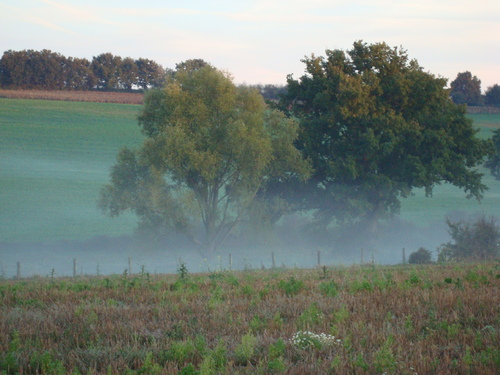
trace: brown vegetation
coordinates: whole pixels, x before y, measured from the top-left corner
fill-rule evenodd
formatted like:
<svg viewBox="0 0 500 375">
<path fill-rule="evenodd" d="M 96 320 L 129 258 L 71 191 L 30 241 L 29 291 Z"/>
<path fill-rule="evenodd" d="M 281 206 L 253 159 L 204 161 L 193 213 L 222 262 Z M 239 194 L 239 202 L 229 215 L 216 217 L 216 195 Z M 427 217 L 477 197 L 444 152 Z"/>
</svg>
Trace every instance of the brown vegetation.
<svg viewBox="0 0 500 375">
<path fill-rule="evenodd" d="M 94 102 L 108 103 L 143 104 L 143 93 L 121 92 L 89 91 L 80 91 L 50 90 L 4 90 L 0 89 L 0 98 L 23 99 L 33 99 L 50 100 L 71 101 Z"/>
<path fill-rule="evenodd" d="M 40 279 L 29 281 L 4 281 L 0 283 L 0 359 L 0 369 L 12 373 L 68 373 L 72 371 L 89 374 L 140 374 L 266 374 L 271 373 L 294 374 L 494 374 L 500 366 L 499 330 L 499 265 L 493 263 L 448 266 L 323 268 L 315 270 L 286 270 L 227 272 L 213 272 L 207 275 L 190 275 L 182 265 L 177 276 L 126 275 L 103 278 L 84 278 L 68 280 Z M 333 336 L 340 341 L 333 346 L 319 339 L 304 348 L 290 340 L 300 330 Z"/>
</svg>

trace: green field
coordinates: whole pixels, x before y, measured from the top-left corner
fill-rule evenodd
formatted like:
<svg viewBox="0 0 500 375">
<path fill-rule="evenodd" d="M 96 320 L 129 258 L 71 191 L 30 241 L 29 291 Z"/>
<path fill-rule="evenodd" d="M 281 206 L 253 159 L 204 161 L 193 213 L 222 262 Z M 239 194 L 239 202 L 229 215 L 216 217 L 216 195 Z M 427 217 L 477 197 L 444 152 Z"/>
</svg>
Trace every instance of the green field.
<svg viewBox="0 0 500 375">
<path fill-rule="evenodd" d="M 111 219 L 102 215 L 96 208 L 96 201 L 100 188 L 108 182 L 110 167 L 114 164 L 117 151 L 124 146 L 135 147 L 143 141 L 136 119 L 141 107 L 137 105 L 30 100 L 0 99 L 0 244 L 39 242 L 87 240 L 101 236 L 118 237 L 132 234 L 137 221 L 131 214 Z M 468 200 L 460 189 L 448 185 L 436 186 L 433 198 L 426 198 L 422 191 L 416 191 L 414 196 L 403 200 L 400 218 L 421 231 L 410 246 L 394 240 L 394 249 L 386 249 L 389 255 L 398 248 L 398 260 L 401 247 L 430 246 L 431 250 L 446 240 L 445 217 L 461 217 L 483 212 L 488 215 L 496 215 L 500 206 L 500 182 L 494 180 L 485 169 L 484 181 L 490 188 L 482 201 Z M 480 137 L 490 137 L 492 129 L 500 127 L 500 115 L 490 115 L 477 114 L 471 116 L 480 130 Z M 259 264 L 263 260 L 256 258 L 258 250 L 250 254 L 242 255 Z M 430 242 L 431 233 L 439 227 L 439 239 Z M 266 261 L 270 259 L 269 248 L 261 251 Z M 288 251 L 276 249 L 285 259 Z M 316 249 L 304 242 L 310 253 Z M 295 240 L 296 233 L 285 235 Z M 42 274 L 50 272 L 45 269 Z"/>
<path fill-rule="evenodd" d="M 130 215 L 111 220 L 100 214 L 96 208 L 96 200 L 101 186 L 108 181 L 110 168 L 114 163 L 118 150 L 122 147 L 139 145 L 143 139 L 137 124 L 136 118 L 141 107 L 136 105 L 30 100 L 0 99 L 0 213 L 0 241 L 43 241 L 65 239 L 83 239 L 98 235 L 117 235 L 132 232 L 136 220 Z"/>
</svg>

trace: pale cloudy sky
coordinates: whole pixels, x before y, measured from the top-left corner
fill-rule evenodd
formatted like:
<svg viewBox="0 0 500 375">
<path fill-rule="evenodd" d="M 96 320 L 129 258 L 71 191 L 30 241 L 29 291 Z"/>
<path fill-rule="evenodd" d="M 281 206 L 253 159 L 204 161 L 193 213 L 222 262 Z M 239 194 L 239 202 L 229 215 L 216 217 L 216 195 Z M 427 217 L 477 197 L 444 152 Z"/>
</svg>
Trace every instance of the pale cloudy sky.
<svg viewBox="0 0 500 375">
<path fill-rule="evenodd" d="M 470 71 L 482 81 L 482 90 L 500 81 L 500 1 L 496 0 L 365 0 L 342 1 L 334 0 L 186 0 L 182 1 L 158 0 L 0 0 L 0 54 L 7 50 L 48 49 L 66 56 L 91 58 L 101 53 L 108 52 L 124 57 L 153 59 L 165 67 L 174 68 L 176 63 L 192 58 L 201 58 L 232 73 L 236 83 L 266 83 L 285 84 L 287 73 L 299 78 L 303 73 L 305 65 L 299 61 L 307 54 L 323 55 L 326 49 L 349 49 L 354 41 L 361 39 L 369 43 L 384 41 L 391 46 L 401 46 L 407 50 L 410 57 L 417 59 L 424 70 L 453 80 L 459 72 Z"/>
</svg>

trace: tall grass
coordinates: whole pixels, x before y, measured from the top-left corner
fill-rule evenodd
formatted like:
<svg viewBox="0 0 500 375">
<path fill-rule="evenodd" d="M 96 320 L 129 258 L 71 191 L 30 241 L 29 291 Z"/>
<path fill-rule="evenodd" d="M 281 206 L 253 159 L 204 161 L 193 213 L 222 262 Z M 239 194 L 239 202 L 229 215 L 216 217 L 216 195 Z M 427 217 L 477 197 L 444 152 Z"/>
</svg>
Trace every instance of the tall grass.
<svg viewBox="0 0 500 375">
<path fill-rule="evenodd" d="M 374 267 L 326 268 L 315 270 L 225 271 L 194 275 L 184 268 L 178 275 L 152 276 L 146 272 L 134 276 L 126 275 L 102 278 L 56 279 L 51 278 L 0 282 L 0 372 L 36 374 L 264 374 L 495 374 L 500 366 L 499 313 L 500 295 L 499 290 L 500 266 L 497 262 L 484 264 Z"/>
</svg>

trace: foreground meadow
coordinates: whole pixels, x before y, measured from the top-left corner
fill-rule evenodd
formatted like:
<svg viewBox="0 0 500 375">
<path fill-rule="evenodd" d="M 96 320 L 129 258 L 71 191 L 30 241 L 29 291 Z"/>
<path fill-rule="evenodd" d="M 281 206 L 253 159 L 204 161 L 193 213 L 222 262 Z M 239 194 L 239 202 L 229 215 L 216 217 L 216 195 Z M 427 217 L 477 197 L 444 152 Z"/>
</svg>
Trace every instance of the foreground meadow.
<svg viewBox="0 0 500 375">
<path fill-rule="evenodd" d="M 495 374 L 500 367 L 500 262 L 482 264 L 411 266 L 386 266 L 324 267 L 311 270 L 290 269 L 226 271 L 192 275 L 182 263 L 176 275 L 151 275 L 144 270 L 136 275 L 66 279 L 44 278 L 0 281 L 0 372 L 8 374 L 128 374 L 476 374 Z"/>
</svg>

